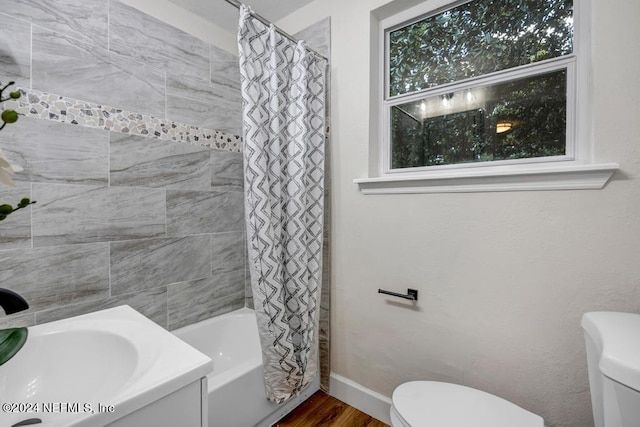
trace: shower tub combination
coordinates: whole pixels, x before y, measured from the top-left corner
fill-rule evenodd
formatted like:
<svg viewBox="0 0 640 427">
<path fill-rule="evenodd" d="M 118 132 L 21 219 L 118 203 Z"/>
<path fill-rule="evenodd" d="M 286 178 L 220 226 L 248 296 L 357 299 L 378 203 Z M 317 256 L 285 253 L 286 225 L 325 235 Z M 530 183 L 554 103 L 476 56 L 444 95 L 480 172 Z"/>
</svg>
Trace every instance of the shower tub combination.
<svg viewBox="0 0 640 427">
<path fill-rule="evenodd" d="M 213 360 L 214 370 L 207 376 L 208 388 L 208 427 L 246 427 L 251 426 L 268 427 L 287 414 L 319 389 L 319 375 L 297 396 L 283 404 L 278 405 L 266 399 L 264 388 L 261 350 L 255 314 L 252 309 L 244 308 L 173 331 L 176 336 L 208 356 Z"/>
</svg>

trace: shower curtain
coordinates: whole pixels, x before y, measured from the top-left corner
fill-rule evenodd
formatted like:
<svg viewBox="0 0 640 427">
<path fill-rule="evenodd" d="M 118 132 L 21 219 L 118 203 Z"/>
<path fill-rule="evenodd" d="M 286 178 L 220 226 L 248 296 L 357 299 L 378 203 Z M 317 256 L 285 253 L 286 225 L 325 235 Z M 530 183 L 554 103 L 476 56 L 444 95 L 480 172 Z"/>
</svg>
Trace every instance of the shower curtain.
<svg viewBox="0 0 640 427">
<path fill-rule="evenodd" d="M 317 371 L 320 295 L 322 264 L 325 124 L 325 75 L 328 61 L 304 49 L 304 42 L 295 43 L 278 33 L 273 25 L 268 27 L 252 17 L 249 7 L 241 6 L 238 35 L 243 113 L 246 230 L 252 289 L 263 355 L 265 387 L 268 400 L 280 403 L 299 393 L 313 378 Z"/>
</svg>

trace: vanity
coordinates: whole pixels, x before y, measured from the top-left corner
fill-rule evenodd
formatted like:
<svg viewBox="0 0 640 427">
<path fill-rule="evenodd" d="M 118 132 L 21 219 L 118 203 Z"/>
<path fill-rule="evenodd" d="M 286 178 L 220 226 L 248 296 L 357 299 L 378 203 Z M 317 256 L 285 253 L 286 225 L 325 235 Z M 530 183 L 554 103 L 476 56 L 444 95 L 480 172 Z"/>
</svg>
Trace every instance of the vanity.
<svg viewBox="0 0 640 427">
<path fill-rule="evenodd" d="M 214 368 L 211 359 L 188 345 L 127 305 L 110 309 L 49 323 L 30 327 L 27 342 L 13 358 L 0 367 L 0 426 L 19 427 L 28 425 L 48 427 L 85 427 L 106 426 L 113 427 L 166 426 L 207 427 L 207 375 Z"/>
</svg>

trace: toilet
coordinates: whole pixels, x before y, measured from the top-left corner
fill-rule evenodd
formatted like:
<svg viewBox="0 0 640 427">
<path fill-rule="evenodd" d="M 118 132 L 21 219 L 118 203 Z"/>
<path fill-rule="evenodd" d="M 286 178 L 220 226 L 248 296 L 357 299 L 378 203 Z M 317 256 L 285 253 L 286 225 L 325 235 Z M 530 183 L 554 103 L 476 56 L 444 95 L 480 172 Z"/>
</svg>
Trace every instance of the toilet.
<svg viewBox="0 0 640 427">
<path fill-rule="evenodd" d="M 468 387 L 449 383 L 430 381 L 415 381 L 402 384 L 394 390 L 392 397 L 392 405 L 390 414 L 393 427 L 544 427 L 544 423 L 542 418 L 506 400 L 482 391 Z"/>
<path fill-rule="evenodd" d="M 584 314 L 582 321 L 585 337 L 589 379 L 595 427 L 640 427 L 640 314 L 605 312 L 594 312 Z M 431 381 L 411 381 L 398 386 L 393 393 L 390 415 L 392 427 L 544 427 L 544 422 L 542 418 L 506 400 L 479 390 L 455 384 Z"/>
<path fill-rule="evenodd" d="M 595 427 L 636 427 L 640 425 L 640 314 L 611 312 L 593 312 L 584 314 L 582 321 L 586 342 L 588 371 L 594 420 Z"/>
</svg>

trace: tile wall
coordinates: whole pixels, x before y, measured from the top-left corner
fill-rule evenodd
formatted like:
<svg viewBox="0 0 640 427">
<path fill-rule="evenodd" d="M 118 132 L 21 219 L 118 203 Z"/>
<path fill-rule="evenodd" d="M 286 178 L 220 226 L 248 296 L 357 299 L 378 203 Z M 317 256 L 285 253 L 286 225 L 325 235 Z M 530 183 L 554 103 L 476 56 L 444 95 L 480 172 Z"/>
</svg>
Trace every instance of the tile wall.
<svg viewBox="0 0 640 427">
<path fill-rule="evenodd" d="M 8 317 L 0 312 L 0 327 L 33 325 L 127 303 L 169 330 L 245 306 L 245 271 L 240 124 L 239 74 L 236 57 L 117 1 L 87 0 L 82 2 L 14 0 L 0 11 L 0 81 L 15 80 L 25 94 L 16 106 L 25 116 L 0 132 L 0 147 L 12 161 L 23 166 L 15 188 L 0 186 L 0 202 L 16 204 L 23 196 L 38 202 L 0 222 L 0 287 L 10 288 L 27 298 L 32 309 Z"/>
</svg>

